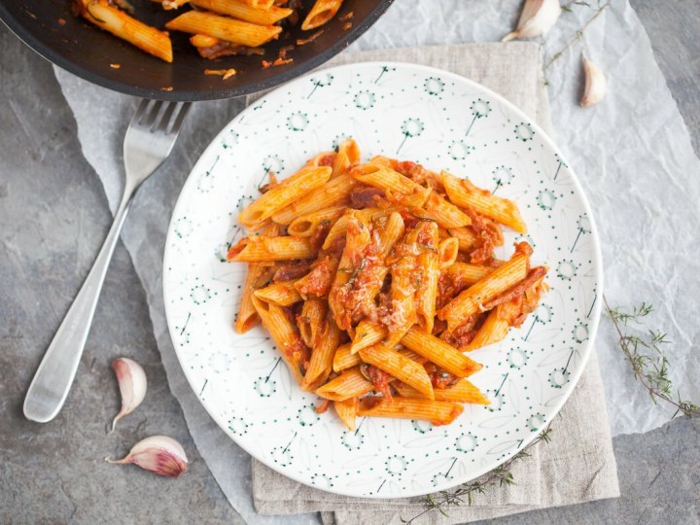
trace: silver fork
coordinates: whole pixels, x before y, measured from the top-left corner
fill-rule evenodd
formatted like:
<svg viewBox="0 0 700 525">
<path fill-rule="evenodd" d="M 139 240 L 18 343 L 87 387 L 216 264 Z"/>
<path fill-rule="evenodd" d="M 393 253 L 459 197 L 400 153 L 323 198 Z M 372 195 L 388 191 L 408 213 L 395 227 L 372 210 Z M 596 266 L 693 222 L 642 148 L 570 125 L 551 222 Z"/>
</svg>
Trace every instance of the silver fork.
<svg viewBox="0 0 700 525">
<path fill-rule="evenodd" d="M 150 175 L 154 173 L 171 152 L 191 103 L 180 103 L 143 100 L 132 118 L 126 133 L 123 147 L 126 176 L 125 189 L 112 226 L 98 255 L 83 285 L 57 331 L 36 373 L 27 393 L 23 409 L 26 418 L 43 423 L 52 420 L 62 408 L 74 379 L 85 344 L 108 267 L 135 192 Z"/>
</svg>

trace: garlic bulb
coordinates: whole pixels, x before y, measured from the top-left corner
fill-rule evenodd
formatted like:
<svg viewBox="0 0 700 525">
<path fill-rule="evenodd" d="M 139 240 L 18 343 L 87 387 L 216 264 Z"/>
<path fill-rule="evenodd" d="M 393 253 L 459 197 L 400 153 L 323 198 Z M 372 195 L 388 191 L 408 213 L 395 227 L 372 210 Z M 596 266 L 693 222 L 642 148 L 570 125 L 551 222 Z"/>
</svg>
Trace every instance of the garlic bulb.
<svg viewBox="0 0 700 525">
<path fill-rule="evenodd" d="M 115 417 L 112 423 L 112 432 L 118 420 L 127 415 L 137 408 L 144 398 L 147 390 L 147 381 L 145 373 L 143 369 L 139 364 L 132 360 L 127 358 L 117 358 L 112 364 L 112 369 L 115 371 L 118 382 L 122 400 L 122 406 L 120 411 Z"/>
<path fill-rule="evenodd" d="M 583 53 L 582 59 L 584 71 L 585 83 L 583 95 L 579 104 L 585 108 L 595 105 L 603 99 L 607 91 L 607 84 L 605 76 L 601 69 L 591 61 Z"/>
<path fill-rule="evenodd" d="M 166 436 L 152 436 L 138 442 L 124 458 L 120 460 L 111 460 L 108 458 L 104 459 L 111 464 L 134 464 L 146 470 L 162 476 L 176 477 L 187 470 L 188 461 L 184 449 L 178 442 L 171 438 Z"/>
<path fill-rule="evenodd" d="M 502 39 L 502 42 L 507 42 L 513 39 L 535 37 L 545 34 L 555 23 L 561 14 L 561 8 L 558 0 L 526 0 L 518 22 L 517 28 Z"/>
</svg>

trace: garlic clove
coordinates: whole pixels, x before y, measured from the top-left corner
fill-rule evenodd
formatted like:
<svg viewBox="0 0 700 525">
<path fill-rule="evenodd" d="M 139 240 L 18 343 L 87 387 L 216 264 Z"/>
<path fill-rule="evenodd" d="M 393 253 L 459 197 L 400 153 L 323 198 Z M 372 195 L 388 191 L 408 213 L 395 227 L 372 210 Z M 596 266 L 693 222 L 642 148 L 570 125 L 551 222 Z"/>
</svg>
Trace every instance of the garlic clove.
<svg viewBox="0 0 700 525">
<path fill-rule="evenodd" d="M 166 436 L 152 436 L 138 442 L 124 458 L 120 460 L 112 460 L 105 458 L 106 461 L 112 464 L 134 464 L 146 470 L 162 476 L 176 477 L 187 470 L 188 461 L 183 447 L 175 440 Z"/>
<path fill-rule="evenodd" d="M 112 423 L 112 432 L 118 420 L 135 410 L 143 400 L 146 394 L 147 386 L 147 381 L 145 373 L 143 369 L 139 364 L 132 360 L 127 358 L 117 358 L 112 364 L 112 369 L 115 371 L 122 399 L 122 406 L 120 411 L 115 417 Z"/>
<path fill-rule="evenodd" d="M 561 13 L 561 8 L 558 0 L 526 0 L 518 22 L 517 28 L 502 39 L 502 42 L 507 42 L 514 39 L 521 38 L 528 38 L 543 35 L 553 26 L 558 19 Z"/>
<path fill-rule="evenodd" d="M 602 100 L 605 96 L 607 91 L 607 84 L 605 76 L 601 69 L 591 61 L 583 53 L 582 58 L 585 81 L 584 91 L 580 103 L 582 107 L 587 108 L 596 104 Z"/>
</svg>

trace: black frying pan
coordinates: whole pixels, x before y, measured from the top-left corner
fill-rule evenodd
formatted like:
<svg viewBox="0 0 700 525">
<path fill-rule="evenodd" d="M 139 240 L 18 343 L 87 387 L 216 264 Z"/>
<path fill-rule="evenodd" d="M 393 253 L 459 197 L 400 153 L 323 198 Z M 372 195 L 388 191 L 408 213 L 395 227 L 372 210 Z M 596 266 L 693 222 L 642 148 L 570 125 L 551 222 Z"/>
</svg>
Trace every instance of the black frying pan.
<svg viewBox="0 0 700 525">
<path fill-rule="evenodd" d="M 27 44 L 50 61 L 80 77 L 105 87 L 128 94 L 154 99 L 190 101 L 226 98 L 252 93 L 267 89 L 301 75 L 326 61 L 344 49 L 370 27 L 394 0 L 345 0 L 336 17 L 324 26 L 324 32 L 313 42 L 296 48 L 287 54 L 295 60 L 287 65 L 265 69 L 261 68 L 261 59 L 274 60 L 280 48 L 307 37 L 316 31 L 303 32 L 297 27 L 291 29 L 286 37 L 265 46 L 265 57 L 255 56 L 226 57 L 212 61 L 201 58 L 188 41 L 189 35 L 172 31 L 174 62 L 168 64 L 139 50 L 131 45 L 71 14 L 71 0 L 41 0 L 30 2 L 18 0 L 0 0 L 0 19 Z M 159 5 L 152 2 L 134 0 L 139 20 L 162 29 L 166 21 L 177 15 L 177 11 L 163 11 Z M 235 68 L 239 73 L 224 82 L 220 76 L 204 75 L 206 68 L 213 69 Z M 354 12 L 351 29 L 344 30 L 341 18 L 350 11 Z M 314 2 L 309 0 L 303 3 L 308 8 Z M 120 64 L 117 70 L 110 64 Z"/>
</svg>

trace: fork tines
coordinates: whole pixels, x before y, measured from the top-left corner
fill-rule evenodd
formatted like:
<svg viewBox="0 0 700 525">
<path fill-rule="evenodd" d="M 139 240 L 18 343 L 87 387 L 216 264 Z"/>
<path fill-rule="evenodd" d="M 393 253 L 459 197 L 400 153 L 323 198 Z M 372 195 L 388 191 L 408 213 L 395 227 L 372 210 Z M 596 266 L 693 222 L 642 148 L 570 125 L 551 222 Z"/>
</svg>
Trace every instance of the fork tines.
<svg viewBox="0 0 700 525">
<path fill-rule="evenodd" d="M 178 131 L 182 124 L 191 104 L 190 102 L 168 102 L 155 100 L 143 99 L 134 115 L 132 119 L 132 123 L 146 128 L 151 132 L 158 131 L 168 134 L 173 133 Z"/>
</svg>

